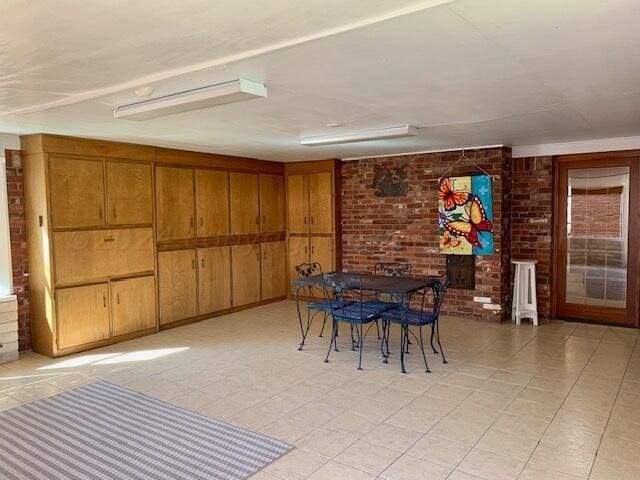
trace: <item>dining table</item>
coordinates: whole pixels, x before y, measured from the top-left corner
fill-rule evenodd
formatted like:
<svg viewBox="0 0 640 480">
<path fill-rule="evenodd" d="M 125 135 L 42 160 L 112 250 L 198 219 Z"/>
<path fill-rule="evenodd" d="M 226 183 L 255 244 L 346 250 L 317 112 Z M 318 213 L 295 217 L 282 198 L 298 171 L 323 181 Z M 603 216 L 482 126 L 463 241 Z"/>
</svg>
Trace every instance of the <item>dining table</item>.
<svg viewBox="0 0 640 480">
<path fill-rule="evenodd" d="M 307 308 L 306 323 L 303 317 L 300 305 L 300 291 L 307 291 L 306 298 L 313 298 L 313 291 L 319 292 L 323 299 L 327 294 L 331 294 L 335 292 L 327 292 L 325 275 L 330 275 L 333 280 L 338 283 L 343 283 L 353 279 L 358 281 L 358 287 L 362 286 L 363 291 L 378 295 L 383 294 L 399 305 L 408 305 L 413 294 L 425 288 L 432 288 L 435 292 L 439 291 L 436 287 L 440 282 L 439 277 L 425 277 L 391 276 L 376 275 L 369 273 L 358 273 L 337 271 L 324 274 L 311 275 L 298 278 L 293 281 L 293 290 L 301 333 L 301 340 L 298 350 L 303 350 L 313 319 L 311 312 Z"/>
</svg>

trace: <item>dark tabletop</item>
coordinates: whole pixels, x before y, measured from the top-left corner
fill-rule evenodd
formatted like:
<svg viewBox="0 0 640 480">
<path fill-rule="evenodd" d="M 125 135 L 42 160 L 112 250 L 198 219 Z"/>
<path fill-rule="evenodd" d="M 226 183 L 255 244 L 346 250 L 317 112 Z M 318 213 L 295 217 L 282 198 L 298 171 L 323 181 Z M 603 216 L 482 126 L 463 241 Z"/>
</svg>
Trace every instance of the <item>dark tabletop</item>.
<svg viewBox="0 0 640 480">
<path fill-rule="evenodd" d="M 393 277 L 369 274 L 364 274 L 341 272 L 334 272 L 330 274 L 336 282 L 346 281 L 351 278 L 361 279 L 363 290 L 380 293 L 391 294 L 409 294 L 420 290 L 426 286 L 435 285 L 439 281 L 437 277 L 418 278 L 410 277 Z M 321 287 L 324 282 L 322 275 L 314 275 L 297 279 L 293 281 L 294 291 L 302 287 L 308 286 L 315 287 Z"/>
</svg>

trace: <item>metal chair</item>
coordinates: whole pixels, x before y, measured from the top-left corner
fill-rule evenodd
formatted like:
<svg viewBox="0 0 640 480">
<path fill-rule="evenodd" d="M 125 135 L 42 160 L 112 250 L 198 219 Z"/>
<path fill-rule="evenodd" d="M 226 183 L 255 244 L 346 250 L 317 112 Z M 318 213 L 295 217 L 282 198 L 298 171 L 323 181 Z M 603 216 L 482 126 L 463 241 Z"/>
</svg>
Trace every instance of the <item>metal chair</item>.
<svg viewBox="0 0 640 480">
<path fill-rule="evenodd" d="M 385 311 L 381 315 L 383 322 L 383 330 L 387 346 L 386 356 L 389 355 L 388 343 L 389 327 L 391 323 L 400 325 L 401 331 L 401 363 L 402 373 L 406 373 L 404 362 L 404 354 L 408 351 L 409 333 L 413 336 L 420 347 L 425 364 L 426 372 L 430 372 L 424 348 L 423 334 L 422 329 L 426 326 L 431 326 L 431 333 L 430 342 L 434 353 L 438 353 L 433 343 L 435 335 L 443 359 L 443 363 L 447 363 L 440 339 L 439 328 L 439 315 L 449 283 L 447 276 L 443 275 L 435 281 L 432 277 L 426 281 L 425 286 L 420 292 L 421 300 L 420 309 L 411 308 L 410 303 Z M 430 312 L 424 309 L 428 290 L 433 292 L 433 306 Z M 409 327 L 418 327 L 419 331 L 418 337 Z"/>
<path fill-rule="evenodd" d="M 338 352 L 336 336 L 338 329 L 338 322 L 346 322 L 359 333 L 357 344 L 352 336 L 351 342 L 353 351 L 358 346 L 359 354 L 358 370 L 362 370 L 362 352 L 366 335 L 373 324 L 381 315 L 385 308 L 368 305 L 363 300 L 362 278 L 355 276 L 342 276 L 339 281 L 333 274 L 324 274 L 325 299 L 331 306 L 332 328 L 332 334 L 325 362 L 329 363 L 329 357 L 332 347 Z M 356 299 L 352 304 L 345 306 L 338 299 L 344 298 L 345 295 Z M 370 325 L 365 332 L 364 325 Z"/>
<path fill-rule="evenodd" d="M 313 294 L 313 289 L 310 285 L 307 289 L 307 298 L 311 302 L 307 304 L 307 309 L 311 311 L 315 310 L 315 312 L 309 317 L 307 329 L 308 330 L 316 315 L 323 312 L 323 321 L 321 331 L 318 337 L 322 338 L 328 316 L 330 315 L 332 306 L 327 300 L 311 301 L 316 298 Z M 317 261 L 312 263 L 304 263 L 297 266 L 295 268 L 298 278 L 302 278 L 317 275 L 324 275 L 321 266 Z M 336 302 L 343 306 L 347 306 L 355 302 L 351 301 L 339 300 Z"/>
</svg>

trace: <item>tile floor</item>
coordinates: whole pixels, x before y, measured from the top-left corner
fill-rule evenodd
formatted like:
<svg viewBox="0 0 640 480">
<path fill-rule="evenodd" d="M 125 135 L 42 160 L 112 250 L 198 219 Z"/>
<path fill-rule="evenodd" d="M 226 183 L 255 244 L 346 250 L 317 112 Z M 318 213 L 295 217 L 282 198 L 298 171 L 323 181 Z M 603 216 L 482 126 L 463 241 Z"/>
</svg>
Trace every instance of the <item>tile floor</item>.
<svg viewBox="0 0 640 480">
<path fill-rule="evenodd" d="M 257 480 L 348 480 L 369 479 L 530 480 L 553 479 L 634 480 L 640 477 L 640 349 L 637 343 L 639 331 L 556 321 L 539 327 L 487 324 L 456 318 L 442 319 L 442 336 L 450 362 L 444 366 L 437 355 L 429 354 L 433 374 L 426 374 L 417 351 L 408 355 L 409 374 L 401 375 L 396 354 L 387 366 L 380 362 L 375 334 L 367 337 L 363 371 L 356 370 L 356 356 L 342 339 L 343 350 L 333 355 L 329 364 L 322 363 L 329 338 L 317 338 L 318 324 L 304 352 L 296 350 L 299 334 L 293 303 L 285 301 L 214 319 L 94 351 L 54 360 L 28 353 L 17 362 L 0 367 L 0 410 L 40 398 L 101 378 L 193 410 L 288 441 L 298 448 L 253 477 Z"/>
</svg>

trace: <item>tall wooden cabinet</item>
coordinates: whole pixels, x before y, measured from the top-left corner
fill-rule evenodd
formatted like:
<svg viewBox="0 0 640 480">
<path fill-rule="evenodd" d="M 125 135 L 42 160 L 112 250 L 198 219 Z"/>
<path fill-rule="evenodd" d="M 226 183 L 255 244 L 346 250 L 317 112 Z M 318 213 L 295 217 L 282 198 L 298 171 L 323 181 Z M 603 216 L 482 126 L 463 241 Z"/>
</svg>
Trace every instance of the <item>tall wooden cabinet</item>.
<svg viewBox="0 0 640 480">
<path fill-rule="evenodd" d="M 256 304 L 283 298 L 287 288 L 287 215 L 285 166 L 281 163 L 96 140 L 41 134 L 22 137 L 29 266 L 32 344 L 35 351 L 55 357 L 116 342 Z M 327 217 L 320 207 L 331 188 L 321 177 L 305 178 L 307 197 L 313 190 L 314 211 L 307 203 L 306 214 L 323 233 Z M 333 234 L 322 233 L 328 240 Z"/>
<path fill-rule="evenodd" d="M 303 263 L 319 262 L 324 273 L 340 269 L 340 224 L 339 220 L 340 206 L 340 192 L 339 187 L 340 175 L 339 162 L 332 160 L 316 162 L 305 162 L 286 164 L 287 206 L 288 286 L 291 293 L 291 283 L 297 276 L 295 267 Z"/>
</svg>

